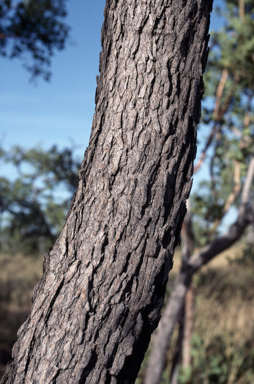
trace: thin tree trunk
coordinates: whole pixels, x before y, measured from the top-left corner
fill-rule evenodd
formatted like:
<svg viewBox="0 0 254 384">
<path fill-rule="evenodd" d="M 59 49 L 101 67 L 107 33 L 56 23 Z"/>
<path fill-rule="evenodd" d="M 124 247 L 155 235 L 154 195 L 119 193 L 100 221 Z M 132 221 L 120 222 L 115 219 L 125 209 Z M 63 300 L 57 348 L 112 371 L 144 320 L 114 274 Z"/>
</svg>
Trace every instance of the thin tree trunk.
<svg viewBox="0 0 254 384">
<path fill-rule="evenodd" d="M 186 369 L 190 366 L 191 362 L 191 341 L 194 322 L 194 297 L 195 299 L 194 287 L 193 282 L 191 282 L 185 297 L 185 308 L 184 329 L 183 335 L 182 352 L 182 365 L 184 369 Z"/>
<path fill-rule="evenodd" d="M 184 304 L 185 308 L 184 313 L 185 313 L 184 320 L 184 325 L 182 347 L 182 366 L 186 369 L 190 365 L 191 361 L 191 353 L 190 355 L 191 347 L 191 339 L 193 327 L 194 317 L 193 309 L 194 303 L 194 286 L 192 281 L 191 281 L 186 295 Z M 192 215 L 190 201 L 188 198 L 187 207 L 187 212 L 184 223 L 183 232 L 183 240 L 184 246 L 182 247 L 183 261 L 187 262 L 191 256 L 193 252 L 194 242 L 194 235 L 192 223 Z"/>
<path fill-rule="evenodd" d="M 188 0 L 176 1 L 149 0 L 145 1 L 107 0 L 105 10 L 105 19 L 102 31 L 102 51 L 100 57 L 100 74 L 96 95 L 96 108 L 89 145 L 81 168 L 78 188 L 73 198 L 64 229 L 53 248 L 45 257 L 43 277 L 34 292 L 34 302 L 31 313 L 18 334 L 18 340 L 13 349 L 14 362 L 7 370 L 1 383 L 57 383 L 134 383 L 137 374 L 152 333 L 158 323 L 175 245 L 179 242 L 181 228 L 186 209 L 185 202 L 189 195 L 196 147 L 196 126 L 200 117 L 200 101 L 203 91 L 202 75 L 207 57 L 208 30 L 212 0 Z"/>
<path fill-rule="evenodd" d="M 254 204 L 249 204 L 249 199 L 251 186 L 254 175 L 254 155 L 250 160 L 242 192 L 241 203 L 238 217 L 235 223 L 231 225 L 228 232 L 217 238 L 209 244 L 205 246 L 188 258 L 188 246 L 182 254 L 187 255 L 182 260 L 182 264 L 180 272 L 176 280 L 169 300 L 166 306 L 157 331 L 153 340 L 150 356 L 149 364 L 145 373 L 144 384 L 159 384 L 160 382 L 166 358 L 166 352 L 170 345 L 172 335 L 179 316 L 184 305 L 186 294 L 191 283 L 193 275 L 203 266 L 216 256 L 234 244 L 242 235 L 245 229 L 254 222 Z M 187 215 L 185 220 L 189 220 L 189 215 Z"/>
<path fill-rule="evenodd" d="M 174 350 L 174 355 L 173 355 L 171 372 L 170 377 L 170 384 L 177 384 L 178 382 L 178 375 L 182 352 L 182 345 L 184 328 L 183 324 L 185 315 L 184 312 L 184 306 L 182 309 L 182 313 L 180 316 L 178 321 L 179 323 L 178 335 L 176 343 Z"/>
<path fill-rule="evenodd" d="M 230 228 L 228 232 L 214 240 L 213 242 L 203 247 L 191 257 L 187 263 L 183 263 L 181 270 L 177 278 L 169 300 L 164 311 L 156 334 L 153 340 L 149 363 L 145 375 L 144 384 L 159 384 L 160 382 L 165 362 L 167 349 L 169 348 L 174 328 L 184 304 L 186 294 L 191 283 L 193 274 L 199 270 L 204 265 L 217 255 L 235 243 L 242 235 L 245 229 L 249 225 L 254 221 L 254 205 L 250 206 L 246 203 L 244 209 L 239 215 L 237 220 Z"/>
<path fill-rule="evenodd" d="M 190 342 L 192 329 L 193 319 L 192 307 L 193 305 L 193 287 L 192 283 L 190 283 L 183 306 L 182 311 L 178 320 L 180 322 L 178 338 L 178 347 L 181 351 L 179 353 L 176 349 L 176 356 L 174 356 L 173 360 L 171 376 L 171 384 L 178 384 L 178 378 L 179 366 L 182 360 L 182 364 L 185 368 L 188 366 L 190 359 Z M 192 215 L 190 201 L 188 198 L 187 203 L 187 212 L 184 221 L 182 231 L 182 245 L 181 249 L 182 255 L 182 263 L 187 263 L 193 251 L 194 239 L 194 235 L 192 225 Z"/>
</svg>

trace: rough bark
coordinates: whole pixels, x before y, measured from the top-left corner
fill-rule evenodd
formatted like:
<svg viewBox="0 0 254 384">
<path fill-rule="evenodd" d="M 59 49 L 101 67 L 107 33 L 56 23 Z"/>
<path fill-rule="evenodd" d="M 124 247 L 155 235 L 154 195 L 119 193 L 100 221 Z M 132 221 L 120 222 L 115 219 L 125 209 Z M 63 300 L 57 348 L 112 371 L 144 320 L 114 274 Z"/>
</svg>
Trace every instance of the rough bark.
<svg viewBox="0 0 254 384">
<path fill-rule="evenodd" d="M 171 267 L 174 248 L 179 241 L 180 232 L 186 209 L 185 202 L 189 195 L 196 147 L 196 126 L 200 117 L 200 101 L 203 91 L 202 73 L 206 65 L 209 22 L 212 0 L 166 0 L 106 0 L 105 19 L 102 31 L 102 51 L 100 57 L 100 74 L 96 94 L 96 107 L 90 140 L 79 176 L 80 180 L 69 211 L 64 229 L 51 251 L 45 257 L 43 277 L 35 290 L 32 310 L 27 320 L 18 332 L 18 340 L 13 350 L 14 362 L 8 369 L 1 383 L 81 383 L 134 383 L 152 332 L 159 322 L 168 273 Z"/>
<path fill-rule="evenodd" d="M 250 206 L 246 203 L 243 210 L 239 215 L 237 221 L 232 225 L 227 233 L 217 238 L 211 243 L 203 247 L 190 258 L 187 263 L 183 263 L 181 270 L 177 278 L 169 300 L 166 306 L 156 334 L 153 343 L 150 357 L 150 361 L 145 374 L 144 384 L 159 384 L 165 364 L 167 350 L 170 344 L 175 325 L 178 319 L 185 301 L 186 294 L 191 283 L 193 274 L 199 270 L 204 265 L 220 253 L 227 249 L 238 240 L 239 240 L 247 226 L 254 222 L 254 205 Z"/>
</svg>

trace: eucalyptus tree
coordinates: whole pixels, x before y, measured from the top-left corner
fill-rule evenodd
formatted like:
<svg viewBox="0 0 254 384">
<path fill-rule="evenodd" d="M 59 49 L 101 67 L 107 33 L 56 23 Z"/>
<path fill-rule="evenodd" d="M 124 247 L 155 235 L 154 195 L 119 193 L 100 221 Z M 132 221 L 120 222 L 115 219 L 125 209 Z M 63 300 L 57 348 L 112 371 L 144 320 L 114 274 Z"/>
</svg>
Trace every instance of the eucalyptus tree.
<svg viewBox="0 0 254 384">
<path fill-rule="evenodd" d="M 227 0 L 223 12 L 226 19 L 225 25 L 221 30 L 212 33 L 210 57 L 205 76 L 206 97 L 203 110 L 202 123 L 206 125 L 208 131 L 207 138 L 195 167 L 196 172 L 206 163 L 208 177 L 200 183 L 197 191 L 191 196 L 192 216 L 186 224 L 187 230 L 187 244 L 194 244 L 199 248 L 195 253 L 187 249 L 183 253 L 182 267 L 172 291 L 152 346 L 150 359 L 145 376 L 144 384 L 156 384 L 160 383 L 166 359 L 166 354 L 170 344 L 173 331 L 180 317 L 193 276 L 201 267 L 233 244 L 243 236 L 246 229 L 252 225 L 254 220 L 253 191 L 252 183 L 254 172 L 254 116 L 253 112 L 254 80 L 254 59 L 253 55 L 254 47 L 254 1 L 237 1 Z M 233 206 L 237 214 L 237 218 L 227 232 L 222 230 L 223 219 Z M 197 381 L 194 373 L 193 382 Z"/>
<path fill-rule="evenodd" d="M 64 48 L 69 33 L 70 27 L 63 22 L 67 14 L 66 9 L 66 0 L 1 0 L 0 5 L 0 55 L 11 59 L 18 58 L 22 60 L 26 69 L 31 73 L 31 79 L 38 76 L 43 76 L 45 80 L 49 80 L 51 72 L 47 69 L 50 65 L 50 59 L 56 49 L 60 50 Z"/>
<path fill-rule="evenodd" d="M 189 195 L 192 183 L 193 163 L 196 152 L 196 127 L 200 117 L 200 100 L 204 91 L 202 76 L 207 60 L 208 31 L 212 1 L 208 0 L 150 0 L 146 1 L 106 0 L 105 18 L 102 30 L 102 51 L 100 55 L 100 73 L 96 94 L 96 107 L 90 140 L 79 174 L 79 184 L 73 198 L 64 228 L 59 238 L 44 260 L 44 273 L 34 292 L 34 301 L 30 316 L 18 332 L 18 340 L 13 349 L 14 361 L 9 367 L 1 383 L 134 383 L 152 333 L 159 321 L 169 271 L 172 266 L 174 248 L 179 242 L 182 223 L 186 210 L 185 202 Z"/>
<path fill-rule="evenodd" d="M 19 146 L 15 146 L 8 150 L 0 149 L 0 158 L 3 175 L 0 175 L 0 239 L 1 252 L 8 254 L 20 252 L 24 254 L 43 254 L 54 242 L 61 232 L 70 203 L 71 198 L 76 189 L 78 180 L 78 171 L 80 167 L 81 161 L 75 154 L 75 146 L 60 149 L 54 144 L 50 149 L 44 150 L 38 146 L 27 150 Z M 7 165 L 10 170 L 7 174 L 5 170 Z"/>
</svg>

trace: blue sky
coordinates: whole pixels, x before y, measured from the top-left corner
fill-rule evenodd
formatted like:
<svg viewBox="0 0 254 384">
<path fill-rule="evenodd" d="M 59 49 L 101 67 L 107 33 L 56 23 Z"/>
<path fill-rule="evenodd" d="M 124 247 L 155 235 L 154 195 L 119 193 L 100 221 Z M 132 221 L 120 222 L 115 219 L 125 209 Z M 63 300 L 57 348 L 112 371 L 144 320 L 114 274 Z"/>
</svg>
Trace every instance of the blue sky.
<svg viewBox="0 0 254 384">
<path fill-rule="evenodd" d="M 68 0 L 68 17 L 67 22 L 72 28 L 70 41 L 65 50 L 56 52 L 52 60 L 52 79 L 48 84 L 42 79 L 38 79 L 37 87 L 29 82 L 29 73 L 22 67 L 22 63 L 19 59 L 10 60 L 0 57 L 1 66 L 0 87 L 0 139 L 5 148 L 18 144 L 27 148 L 39 143 L 47 148 L 56 143 L 61 147 L 69 145 L 69 137 L 81 146 L 78 152 L 82 155 L 88 143 L 94 109 L 94 99 L 96 84 L 96 74 L 98 74 L 100 45 L 100 32 L 103 20 L 104 0 L 89 1 L 75 0 Z"/>
<path fill-rule="evenodd" d="M 88 144 L 95 105 L 94 100 L 99 63 L 99 53 L 101 49 L 100 38 L 100 33 L 103 20 L 103 13 L 105 0 L 69 0 L 67 4 L 68 8 L 68 16 L 67 21 L 71 28 L 71 39 L 65 50 L 56 52 L 52 60 L 52 79 L 48 84 L 42 79 L 38 79 L 37 87 L 29 82 L 29 74 L 22 66 L 22 62 L 17 59 L 10 60 L 0 57 L 1 69 L 0 84 L 0 139 L 5 148 L 18 144 L 27 148 L 34 146 L 40 143 L 45 149 L 56 143 L 62 147 L 70 144 L 70 137 L 79 147 L 77 152 L 82 156 Z M 212 20 L 212 29 L 217 28 L 221 25 L 221 21 L 213 13 Z"/>
<path fill-rule="evenodd" d="M 22 66 L 22 62 L 17 59 L 10 60 L 0 57 L 1 68 L 0 85 L 0 142 L 6 150 L 15 144 L 27 148 L 39 145 L 46 149 L 57 143 L 60 148 L 71 145 L 70 138 L 78 147 L 76 153 L 81 159 L 88 144 L 93 116 L 95 107 L 94 100 L 99 63 L 99 53 L 101 49 L 100 38 L 100 33 L 103 21 L 103 12 L 106 0 L 71 0 L 67 1 L 68 15 L 66 22 L 71 26 L 71 38 L 65 50 L 56 52 L 51 64 L 52 78 L 48 83 L 39 78 L 36 86 L 29 82 L 29 74 Z M 217 29 L 222 26 L 222 20 L 213 12 L 211 22 L 211 30 Z M 197 181 L 203 178 L 201 171 L 194 179 L 194 185 L 197 185 Z M 222 2 L 215 0 L 214 7 Z M 201 132 L 201 140 L 205 132 Z M 0 173 L 5 173 L 3 168 Z"/>
</svg>

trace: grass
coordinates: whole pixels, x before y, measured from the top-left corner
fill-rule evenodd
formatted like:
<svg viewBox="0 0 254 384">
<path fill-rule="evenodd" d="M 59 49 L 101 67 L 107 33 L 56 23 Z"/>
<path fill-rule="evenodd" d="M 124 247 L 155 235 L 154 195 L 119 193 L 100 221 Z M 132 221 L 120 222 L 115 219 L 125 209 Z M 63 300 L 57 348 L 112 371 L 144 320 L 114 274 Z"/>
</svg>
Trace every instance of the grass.
<svg viewBox="0 0 254 384">
<path fill-rule="evenodd" d="M 245 263 L 242 256 L 245 243 L 241 242 L 219 255 L 206 266 L 202 268 L 200 272 L 194 276 L 195 297 L 194 308 L 194 325 L 192 341 L 192 365 L 187 372 L 180 371 L 179 384 L 254 384 L 254 285 L 253 281 L 254 269 L 254 255 Z M 167 356 L 167 364 L 163 376 L 162 383 L 169 383 L 174 346 L 177 338 L 177 326 L 173 336 L 173 342 Z M 169 291 L 180 268 L 181 262 L 180 249 L 175 253 L 175 260 L 173 269 L 169 275 Z M 136 384 L 142 383 L 142 379 L 149 356 L 148 349 L 139 377 Z"/>
<path fill-rule="evenodd" d="M 192 350 L 193 362 L 190 372 L 182 372 L 179 383 L 200 384 L 254 384 L 254 286 L 253 282 L 254 262 L 252 258 L 245 262 L 240 262 L 244 243 L 240 243 L 217 257 L 205 267 L 194 277 L 195 293 L 195 321 L 193 333 Z M 17 330 L 24 321 L 30 309 L 32 293 L 34 286 L 42 274 L 42 258 L 26 257 L 19 254 L 13 256 L 0 255 L 0 378 L 3 373 L 7 362 L 11 357 L 11 350 L 16 338 Z M 180 253 L 178 249 L 175 256 L 174 268 L 170 273 L 168 294 L 180 267 Z M 168 362 L 164 375 L 163 383 L 169 383 L 169 375 L 171 364 L 173 347 L 168 353 Z M 141 382 L 142 373 L 137 383 Z M 147 356 L 143 367 L 143 371 L 147 360 Z"/>
<path fill-rule="evenodd" d="M 21 253 L 14 256 L 0 255 L 0 378 L 2 377 L 7 363 L 11 358 L 11 353 L 12 347 L 16 340 L 16 335 L 19 328 L 26 318 L 31 308 L 31 299 L 34 287 L 40 278 L 42 271 L 42 258 L 24 257 Z"/>
</svg>

